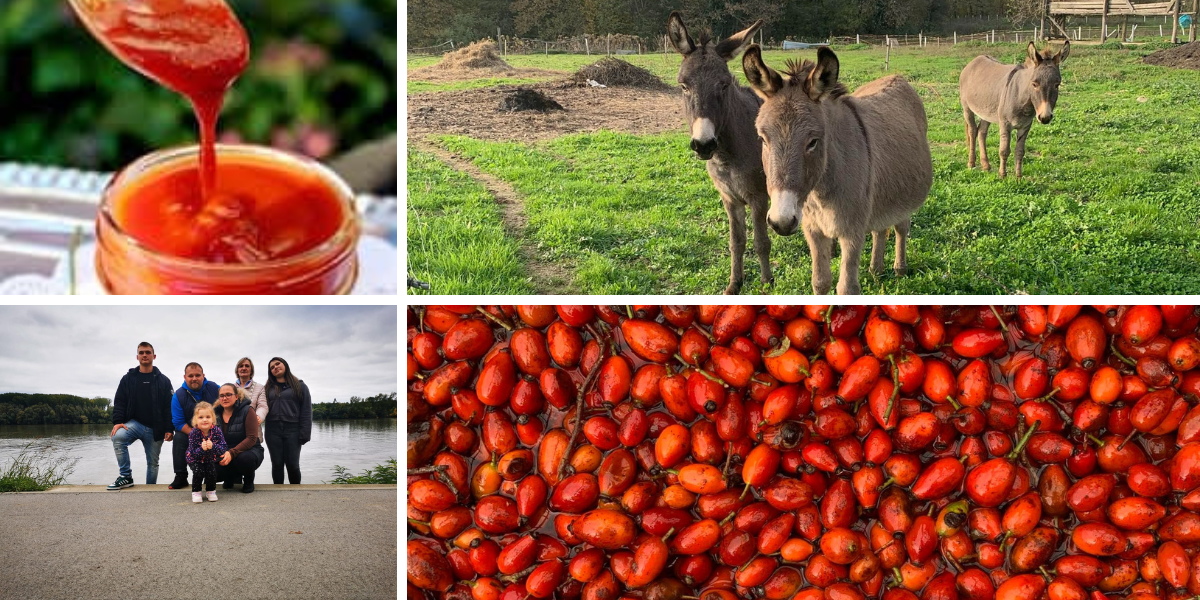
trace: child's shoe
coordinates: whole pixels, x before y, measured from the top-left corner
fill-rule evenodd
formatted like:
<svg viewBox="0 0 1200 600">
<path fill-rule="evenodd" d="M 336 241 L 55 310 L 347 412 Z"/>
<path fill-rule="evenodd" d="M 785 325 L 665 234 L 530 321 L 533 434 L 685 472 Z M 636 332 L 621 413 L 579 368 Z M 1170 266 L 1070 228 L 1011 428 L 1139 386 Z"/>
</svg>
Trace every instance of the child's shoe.
<svg viewBox="0 0 1200 600">
<path fill-rule="evenodd" d="M 203 498 L 202 492 L 192 492 L 192 499 L 193 503 L 201 503 Z"/>
<path fill-rule="evenodd" d="M 211 502 L 215 502 L 218 500 L 215 489 L 214 491 L 208 491 L 207 494 L 207 500 Z"/>
</svg>

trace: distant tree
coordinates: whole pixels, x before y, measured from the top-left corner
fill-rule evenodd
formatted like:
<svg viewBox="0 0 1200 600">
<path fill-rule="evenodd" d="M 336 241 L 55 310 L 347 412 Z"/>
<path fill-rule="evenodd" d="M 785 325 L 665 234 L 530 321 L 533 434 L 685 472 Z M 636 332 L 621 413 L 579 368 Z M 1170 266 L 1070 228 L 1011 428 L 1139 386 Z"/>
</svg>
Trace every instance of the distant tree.
<svg viewBox="0 0 1200 600">
<path fill-rule="evenodd" d="M 6 403 L 0 403 L 0 424 L 11 425 L 18 424 L 21 422 L 22 412 L 23 412 L 21 407 L 14 404 Z"/>
<path fill-rule="evenodd" d="M 551 40 L 561 36 L 572 36 L 583 33 L 583 11 L 582 4 L 576 0 L 514 0 L 512 7 L 514 14 L 514 28 L 517 35 Z"/>
<path fill-rule="evenodd" d="M 21 424 L 48 424 L 57 423 L 57 416 L 52 408 L 46 404 L 37 404 L 24 410 L 22 415 Z"/>
</svg>

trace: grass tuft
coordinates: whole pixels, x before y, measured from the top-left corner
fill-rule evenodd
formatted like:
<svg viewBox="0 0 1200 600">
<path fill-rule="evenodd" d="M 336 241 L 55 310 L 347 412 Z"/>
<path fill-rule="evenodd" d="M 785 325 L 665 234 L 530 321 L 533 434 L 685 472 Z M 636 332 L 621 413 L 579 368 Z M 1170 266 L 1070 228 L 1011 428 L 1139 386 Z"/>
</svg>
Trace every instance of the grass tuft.
<svg viewBox="0 0 1200 600">
<path fill-rule="evenodd" d="M 393 458 L 382 464 L 365 470 L 362 475 L 356 476 L 351 475 L 345 467 L 334 465 L 335 478 L 327 483 L 334 484 L 398 484 L 397 465 L 397 460 Z"/>
<path fill-rule="evenodd" d="M 18 492 L 43 491 L 62 484 L 74 469 L 78 459 L 56 454 L 51 447 L 35 440 L 26 444 L 16 456 L 0 468 L 0 492 Z"/>
</svg>

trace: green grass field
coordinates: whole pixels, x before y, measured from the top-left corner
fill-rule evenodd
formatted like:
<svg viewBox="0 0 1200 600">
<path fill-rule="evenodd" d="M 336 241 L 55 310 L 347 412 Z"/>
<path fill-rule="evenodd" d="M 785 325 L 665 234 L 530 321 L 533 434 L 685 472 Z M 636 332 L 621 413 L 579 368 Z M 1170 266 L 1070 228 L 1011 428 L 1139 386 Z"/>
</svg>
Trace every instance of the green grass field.
<svg viewBox="0 0 1200 600">
<path fill-rule="evenodd" d="M 1063 67 L 1063 86 L 1052 125 L 1035 124 L 1028 141 L 1023 180 L 996 177 L 998 133 L 994 126 L 989 141 L 993 171 L 967 170 L 962 116 L 957 93 L 958 73 L 973 56 L 986 53 L 1011 63 L 1023 54 L 1024 46 L 1001 45 L 892 51 L 891 71 L 906 76 L 926 103 L 935 179 L 927 204 L 914 215 L 907 277 L 870 276 L 863 253 L 863 293 L 920 294 L 1200 293 L 1200 72 L 1143 65 L 1139 59 L 1150 50 L 1075 47 Z M 536 257 L 574 274 L 570 287 L 579 293 L 666 294 L 720 293 L 728 279 L 727 219 L 701 161 L 691 158 L 682 116 L 678 133 L 638 136 L 608 132 L 572 135 L 534 144 L 504 143 L 445 136 L 434 142 L 474 163 L 481 170 L 510 184 L 523 199 L 528 222 L 523 243 L 536 250 Z M 428 155 L 409 152 L 409 275 L 434 283 L 433 293 L 520 293 L 532 289 L 514 245 L 497 222 L 485 227 L 487 194 Z M 810 293 L 811 262 L 802 235 L 785 238 L 772 234 L 776 284 L 773 290 L 761 286 L 752 250 L 746 255 L 747 293 Z M 882 49 L 840 51 L 842 80 L 852 88 L 884 74 Z M 513 66 L 573 71 L 598 57 L 566 55 L 507 57 Z M 434 259 L 431 254 L 467 250 L 457 241 L 464 216 L 444 207 L 462 205 L 469 194 L 475 230 L 469 260 Z M 674 84 L 678 55 L 622 56 Z M 813 57 L 810 52 L 766 52 L 766 63 L 779 68 L 787 56 Z M 430 64 L 437 59 L 409 59 L 409 69 Z M 454 86 L 428 86 L 425 91 L 468 87 L 457 82 Z"/>
</svg>

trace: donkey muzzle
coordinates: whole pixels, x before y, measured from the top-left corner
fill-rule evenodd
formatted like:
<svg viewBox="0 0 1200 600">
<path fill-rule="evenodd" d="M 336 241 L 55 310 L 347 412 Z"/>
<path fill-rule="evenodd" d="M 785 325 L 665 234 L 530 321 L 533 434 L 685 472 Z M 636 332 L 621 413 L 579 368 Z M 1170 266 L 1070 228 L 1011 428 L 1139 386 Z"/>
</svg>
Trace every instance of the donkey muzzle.
<svg viewBox="0 0 1200 600">
<path fill-rule="evenodd" d="M 1043 124 L 1049 124 L 1053 118 L 1052 114 L 1047 115 L 1043 115 L 1039 114 L 1037 117 L 1038 121 Z"/>
<path fill-rule="evenodd" d="M 779 235 L 788 236 L 795 234 L 798 229 L 798 220 L 794 217 L 787 219 L 782 222 L 778 221 L 771 217 L 768 217 L 768 223 L 773 230 Z"/>
<path fill-rule="evenodd" d="M 694 153 L 702 160 L 707 160 L 711 158 L 717 147 L 717 141 L 715 137 L 703 141 L 695 139 L 691 140 L 690 146 Z"/>
</svg>

